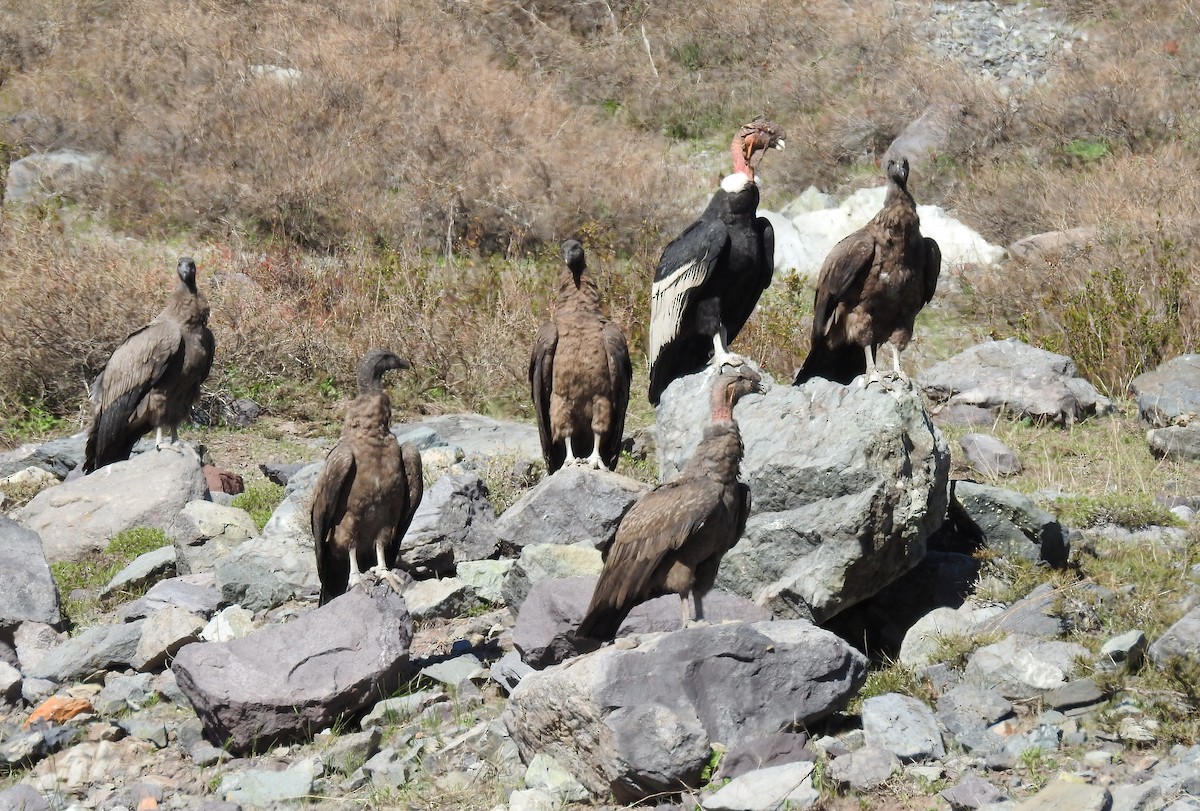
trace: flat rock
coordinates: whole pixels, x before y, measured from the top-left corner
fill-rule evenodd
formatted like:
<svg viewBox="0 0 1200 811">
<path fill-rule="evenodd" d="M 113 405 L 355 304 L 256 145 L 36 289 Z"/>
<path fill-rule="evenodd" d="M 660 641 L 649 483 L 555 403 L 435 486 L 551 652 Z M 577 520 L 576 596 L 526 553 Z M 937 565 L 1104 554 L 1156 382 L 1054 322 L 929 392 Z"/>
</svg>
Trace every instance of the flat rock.
<svg viewBox="0 0 1200 811">
<path fill-rule="evenodd" d="M 189 501 L 206 498 L 208 491 L 198 455 L 189 447 L 183 444 L 180 449 L 144 453 L 42 492 L 17 512 L 17 520 L 40 535 L 47 560 L 53 562 L 77 559 L 86 554 L 104 549 L 110 540 L 122 531 L 139 527 L 166 527 Z"/>
<path fill-rule="evenodd" d="M 516 556 L 523 547 L 533 544 L 580 544 L 602 549 L 610 544 L 624 515 L 636 500 L 650 489 L 648 485 L 607 470 L 596 470 L 580 466 L 567 466 L 546 477 L 505 511 L 496 524 L 497 534 L 507 554 Z"/>
<path fill-rule="evenodd" d="M 211 572 L 219 560 L 245 541 L 259 535 L 259 529 L 245 510 L 204 500 L 187 502 L 166 531 L 176 548 L 178 569 L 183 574 L 198 572 Z"/>
<path fill-rule="evenodd" d="M 1200 659 L 1200 605 L 1189 611 L 1151 644 L 1148 651 L 1149 657 L 1156 665 L 1163 666 L 1173 657 L 1185 657 L 1194 660 Z"/>
<path fill-rule="evenodd" d="M 941 406 L 963 404 L 985 408 L 1016 419 L 1027 418 L 1040 422 L 1068 425 L 1098 413 L 1106 413 L 1112 406 L 1090 383 L 1079 377 L 1075 363 L 1068 358 L 1011 339 L 991 341 L 970 348 L 948 360 L 922 371 L 918 376 L 918 381 L 926 396 Z"/>
<path fill-rule="evenodd" d="M 312 760 L 305 760 L 284 770 L 276 771 L 253 769 L 232 773 L 223 778 L 216 793 L 225 800 L 250 808 L 268 807 L 289 800 L 301 800 L 311 794 L 316 773 Z"/>
<path fill-rule="evenodd" d="M 118 572 L 100 591 L 100 597 L 106 597 L 122 591 L 131 591 L 145 587 L 166 577 L 174 576 L 176 569 L 176 551 L 173 546 L 167 545 L 140 555 Z"/>
<path fill-rule="evenodd" d="M 1176 425 L 1186 425 L 1200 414 L 1200 354 L 1184 354 L 1166 361 L 1153 370 L 1139 375 L 1130 382 L 1130 391 L 1137 399 L 1140 418 L 1153 429 Z"/>
<path fill-rule="evenodd" d="M 118 610 L 118 615 L 126 621 L 146 617 L 164 608 L 179 608 L 204 618 L 209 618 L 218 610 L 222 601 L 221 593 L 215 588 L 215 579 L 209 572 L 174 577 L 156 582 L 141 598 L 122 604 Z"/>
<path fill-rule="evenodd" d="M 416 581 L 408 585 L 404 591 L 405 602 L 413 618 L 419 620 L 434 618 L 453 618 L 461 615 L 481 604 L 470 587 L 454 576 L 438 580 L 428 580 Z"/>
<path fill-rule="evenodd" d="M 30 677 L 49 679 L 59 683 L 80 681 L 101 670 L 122 670 L 132 666 L 137 659 L 137 646 L 141 636 L 143 619 L 132 622 L 97 626 L 87 629 L 46 653 L 28 673 Z"/>
<path fill-rule="evenodd" d="M 918 699 L 896 693 L 888 693 L 866 699 L 862 707 L 862 724 L 867 745 L 889 751 L 905 762 L 921 761 L 941 758 L 946 754 L 935 716 L 930 708 Z"/>
<path fill-rule="evenodd" d="M 169 607 L 155 612 L 143 621 L 141 634 L 135 652 L 134 660 L 130 663 L 138 670 L 144 672 L 161 670 L 169 656 L 173 656 L 182 646 L 196 640 L 200 631 L 205 625 L 205 620 L 181 608 Z"/>
<path fill-rule="evenodd" d="M 472 472 L 442 476 L 425 492 L 401 543 L 400 565 L 418 577 L 445 576 L 453 574 L 458 562 L 488 559 L 495 553 L 498 543 L 494 507 L 488 499 L 488 489 L 482 478 Z"/>
<path fill-rule="evenodd" d="M 494 605 L 504 605 L 503 584 L 515 562 L 510 559 L 495 560 L 463 561 L 456 566 L 456 575 L 461 581 L 472 589 L 478 598 Z"/>
<path fill-rule="evenodd" d="M 378 694 L 393 691 L 407 672 L 411 622 L 402 599 L 384 585 L 354 590 L 283 625 L 268 626 L 244 638 L 227 642 L 197 643 L 181 648 L 171 666 L 181 688 L 197 711 L 210 740 L 222 743 L 232 752 L 242 752 L 277 741 L 303 740 L 340 718 L 368 705 Z"/>
<path fill-rule="evenodd" d="M 960 438 L 959 444 L 965 455 L 968 464 L 978 472 L 985 476 L 994 477 L 1014 475 L 1023 469 L 1015 452 L 996 438 L 982 433 L 967 433 Z"/>
<path fill-rule="evenodd" d="M 702 800 L 702 807 L 708 811 L 775 811 L 779 809 L 805 809 L 814 805 L 821 795 L 813 786 L 811 780 L 814 764 L 810 762 L 795 762 L 752 771 L 733 779 L 717 791 Z"/>
<path fill-rule="evenodd" d="M 1052 782 L 1036 794 L 1017 805 L 1015 811 L 1109 811 L 1113 798 L 1103 786 L 1091 785 L 1071 780 L 1058 779 Z"/>
<path fill-rule="evenodd" d="M 502 587 L 503 600 L 514 613 L 521 607 L 533 587 L 539 582 L 583 575 L 600 575 L 603 565 L 601 552 L 589 547 L 551 544 L 547 545 L 530 545 L 523 548 L 520 556 L 509 571 Z"/>
<path fill-rule="evenodd" d="M 510 697 L 503 719 L 525 760 L 542 751 L 566 767 L 596 796 L 612 792 L 620 802 L 629 802 L 658 792 L 696 784 L 709 757 L 712 740 L 734 747 L 741 741 L 810 724 L 841 707 L 866 678 L 865 658 L 833 634 L 802 621 L 774 621 L 694 627 L 671 633 L 642 637 L 637 648 L 617 644 L 523 678 Z"/>
<path fill-rule="evenodd" d="M 932 610 L 923 616 L 909 628 L 903 639 L 898 658 L 901 663 L 908 667 L 919 668 L 932 663 L 935 655 L 946 638 L 969 637 L 974 624 L 968 617 L 954 609 L 943 606 Z"/>
<path fill-rule="evenodd" d="M 1101 646 L 1101 655 L 1114 665 L 1123 664 L 1132 670 L 1139 669 L 1146 654 L 1148 642 L 1144 633 L 1140 630 L 1132 630 L 1109 639 Z"/>
<path fill-rule="evenodd" d="M 895 753 L 885 748 L 867 745 L 858 750 L 834 758 L 829 761 L 827 776 L 840 788 L 849 788 L 859 791 L 868 791 L 881 785 L 901 770 L 901 762 Z"/>
<path fill-rule="evenodd" d="M 541 446 L 536 426 L 529 422 L 500 420 L 476 414 L 453 414 L 426 418 L 420 422 L 392 425 L 392 432 L 399 437 L 416 428 L 430 429 L 437 437 L 440 445 L 453 445 L 462 448 L 467 459 L 485 459 L 507 458 L 515 461 L 541 459 Z"/>
<path fill-rule="evenodd" d="M 0 557 L 0 580 L 7 585 L 0 592 L 0 630 L 30 621 L 59 627 L 62 621 L 58 593 L 42 548 L 42 541 L 37 533 L 0 514 L 0 548 L 5 551 Z"/>
<path fill-rule="evenodd" d="M 1074 672 L 1076 661 L 1090 656 L 1087 649 L 1075 643 L 1045 640 L 1014 634 L 994 644 L 981 647 L 971 655 L 964 670 L 964 680 L 968 683 L 994 688 L 1007 698 L 1013 699 L 1037 696 L 1064 685 Z"/>
<path fill-rule="evenodd" d="M 52 811 L 52 806 L 42 793 L 31 786 L 22 784 L 18 784 L 10 788 L 0 790 L 0 808 L 13 811 Z"/>
<path fill-rule="evenodd" d="M 817 378 L 800 387 L 777 384 L 764 375 L 765 394 L 751 394 L 739 401 L 735 414 L 745 447 L 740 476 L 753 493 L 752 514 L 741 539 L 725 556 L 718 573 L 716 587 L 763 605 L 779 618 L 814 618 L 821 622 L 873 595 L 917 565 L 925 555 L 927 538 L 942 525 L 946 512 L 949 452 L 942 434 L 932 426 L 919 396 L 912 389 L 888 393 L 877 387 L 842 386 Z M 690 458 L 709 420 L 707 403 L 713 375 L 708 371 L 678 379 L 667 388 L 657 409 L 657 432 L 661 476 L 667 480 Z"/>
<path fill-rule="evenodd" d="M 816 761 L 816 754 L 808 747 L 809 735 L 803 732 L 781 732 L 756 738 L 746 739 L 727 749 L 721 760 L 717 773 L 712 778 L 713 782 L 736 777 L 758 769 L 802 761 Z"/>
<path fill-rule="evenodd" d="M 1070 252 L 1080 250 L 1098 239 L 1097 229 L 1090 227 L 1077 227 L 1068 229 L 1045 232 L 1022 238 L 1010 244 L 1008 248 L 1009 254 L 1015 259 L 1025 261 L 1033 261 L 1061 255 Z"/>
<path fill-rule="evenodd" d="M 60 481 L 66 478 L 69 473 L 83 462 L 85 451 L 86 432 L 81 432 L 75 435 L 59 438 L 45 442 L 24 445 L 10 451 L 0 452 L 0 478 L 4 478 L 14 473 L 32 466 L 39 467 L 51 473 Z"/>
<path fill-rule="evenodd" d="M 968 684 L 960 684 L 952 687 L 938 697 L 936 708 L 936 717 L 952 733 L 956 735 L 972 730 L 981 730 L 992 726 L 1013 713 L 1013 704 L 995 690 Z"/>
<path fill-rule="evenodd" d="M 1158 458 L 1169 458 L 1196 461 L 1200 460 L 1200 423 L 1186 426 L 1171 425 L 1166 427 L 1147 430 L 1146 437 L 1151 454 Z"/>
<path fill-rule="evenodd" d="M 1047 639 L 1054 639 L 1064 634 L 1066 629 L 1065 623 L 1057 613 L 1060 609 L 1061 595 L 1051 584 L 1040 584 L 1026 596 L 976 626 L 975 633 L 982 635 L 1015 633 Z"/>
<path fill-rule="evenodd" d="M 66 149 L 35 153 L 12 162 L 8 167 L 3 201 L 8 205 L 29 206 L 48 203 L 58 197 L 79 202 L 88 200 L 100 190 L 105 178 L 104 162 L 100 156 Z"/>
<path fill-rule="evenodd" d="M 968 773 L 954 786 L 938 793 L 955 811 L 973 811 L 982 807 L 1002 800 L 1004 795 L 990 783 L 974 773 Z"/>
</svg>

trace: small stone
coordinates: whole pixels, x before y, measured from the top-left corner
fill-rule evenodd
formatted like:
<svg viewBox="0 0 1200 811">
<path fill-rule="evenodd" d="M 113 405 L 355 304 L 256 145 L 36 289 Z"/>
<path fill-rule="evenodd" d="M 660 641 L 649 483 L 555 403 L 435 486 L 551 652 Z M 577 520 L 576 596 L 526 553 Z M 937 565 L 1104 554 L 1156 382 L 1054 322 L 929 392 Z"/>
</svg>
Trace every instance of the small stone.
<svg viewBox="0 0 1200 811">
<path fill-rule="evenodd" d="M 969 773 L 953 787 L 942 791 L 938 794 L 949 803 L 952 808 L 962 810 L 974 810 L 1002 800 L 1004 796 L 995 786 L 974 773 Z"/>
<path fill-rule="evenodd" d="M 525 784 L 527 788 L 544 790 L 555 796 L 559 801 L 565 803 L 586 801 L 590 796 L 588 790 L 569 772 L 547 755 L 538 752 L 531 760 L 525 774 Z"/>
</svg>

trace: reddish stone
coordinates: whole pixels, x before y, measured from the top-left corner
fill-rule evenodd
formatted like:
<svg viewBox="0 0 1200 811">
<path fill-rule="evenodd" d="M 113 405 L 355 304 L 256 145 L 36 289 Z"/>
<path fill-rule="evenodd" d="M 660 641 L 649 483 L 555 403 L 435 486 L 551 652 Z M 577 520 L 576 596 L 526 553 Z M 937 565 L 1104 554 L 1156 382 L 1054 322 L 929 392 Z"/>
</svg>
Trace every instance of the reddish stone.
<svg viewBox="0 0 1200 811">
<path fill-rule="evenodd" d="M 26 728 L 38 721 L 47 721 L 60 724 L 80 714 L 95 711 L 92 705 L 87 699 L 53 696 L 45 701 L 34 710 L 22 726 Z"/>
<path fill-rule="evenodd" d="M 236 495 L 244 492 L 244 484 L 242 476 L 231 471 L 211 465 L 204 465 L 203 471 L 209 491 L 214 493 L 219 492 L 231 495 Z"/>
</svg>

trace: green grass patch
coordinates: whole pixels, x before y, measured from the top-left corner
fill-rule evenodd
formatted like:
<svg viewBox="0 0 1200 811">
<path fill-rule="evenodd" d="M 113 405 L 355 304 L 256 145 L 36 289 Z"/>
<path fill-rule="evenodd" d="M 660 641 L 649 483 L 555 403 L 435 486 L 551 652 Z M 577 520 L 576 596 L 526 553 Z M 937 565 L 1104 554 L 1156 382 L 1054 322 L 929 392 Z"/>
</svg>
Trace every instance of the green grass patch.
<svg viewBox="0 0 1200 811">
<path fill-rule="evenodd" d="M 70 625 L 83 625 L 107 605 L 107 601 L 101 601 L 96 594 L 122 569 L 139 556 L 172 543 L 159 528 L 140 527 L 123 531 L 113 538 L 103 551 L 92 553 L 77 561 L 62 561 L 51 564 L 51 573 L 61 597 L 64 613 Z M 73 598 L 69 595 L 76 590 L 87 591 L 87 596 Z M 124 593 L 109 600 L 125 599 L 132 595 Z"/>
<path fill-rule="evenodd" d="M 1181 527 L 1185 524 L 1165 506 L 1143 493 L 1110 493 L 1102 495 L 1070 496 L 1057 499 L 1053 505 L 1053 511 L 1061 522 L 1077 528 L 1087 528 L 1111 524 L 1134 530 L 1155 526 L 1172 527 Z"/>
<path fill-rule="evenodd" d="M 846 712 L 852 714 L 861 714 L 862 704 L 866 699 L 891 693 L 897 693 L 920 699 L 932 704 L 935 698 L 928 682 L 920 678 L 913 669 L 896 661 L 889 661 L 872 667 L 863 686 L 847 707 Z"/>
<path fill-rule="evenodd" d="M 1065 144 L 1062 149 L 1063 154 L 1072 160 L 1086 165 L 1100 160 L 1110 154 L 1110 145 L 1106 140 L 1078 139 Z"/>
<path fill-rule="evenodd" d="M 247 487 L 244 492 L 233 497 L 230 503 L 233 507 L 245 510 L 250 516 L 260 531 L 264 528 L 274 511 L 283 500 L 285 492 L 283 486 L 270 482 L 265 482 Z"/>
</svg>

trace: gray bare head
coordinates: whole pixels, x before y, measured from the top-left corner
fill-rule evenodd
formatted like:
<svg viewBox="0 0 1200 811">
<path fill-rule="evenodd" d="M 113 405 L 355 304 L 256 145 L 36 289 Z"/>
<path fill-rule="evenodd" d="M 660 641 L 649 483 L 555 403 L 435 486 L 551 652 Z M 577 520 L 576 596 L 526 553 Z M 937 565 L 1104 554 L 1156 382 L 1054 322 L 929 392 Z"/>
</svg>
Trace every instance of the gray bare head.
<svg viewBox="0 0 1200 811">
<path fill-rule="evenodd" d="M 185 256 L 178 259 L 177 270 L 178 276 L 183 283 L 194 291 L 196 284 L 196 279 L 197 267 L 194 259 L 190 257 Z"/>
<path fill-rule="evenodd" d="M 907 182 L 909 175 L 909 163 L 906 157 L 888 159 L 887 170 L 887 175 L 890 180 L 902 188 L 906 189 Z"/>
<path fill-rule="evenodd" d="M 563 242 L 562 247 L 562 251 L 563 259 L 569 269 L 577 276 L 584 270 L 586 266 L 584 250 L 582 245 L 578 240 L 570 239 Z"/>
<path fill-rule="evenodd" d="M 410 368 L 410 363 L 389 350 L 376 348 L 367 352 L 359 363 L 357 370 L 357 382 L 359 394 L 382 391 L 382 375 L 389 370 Z"/>
</svg>

